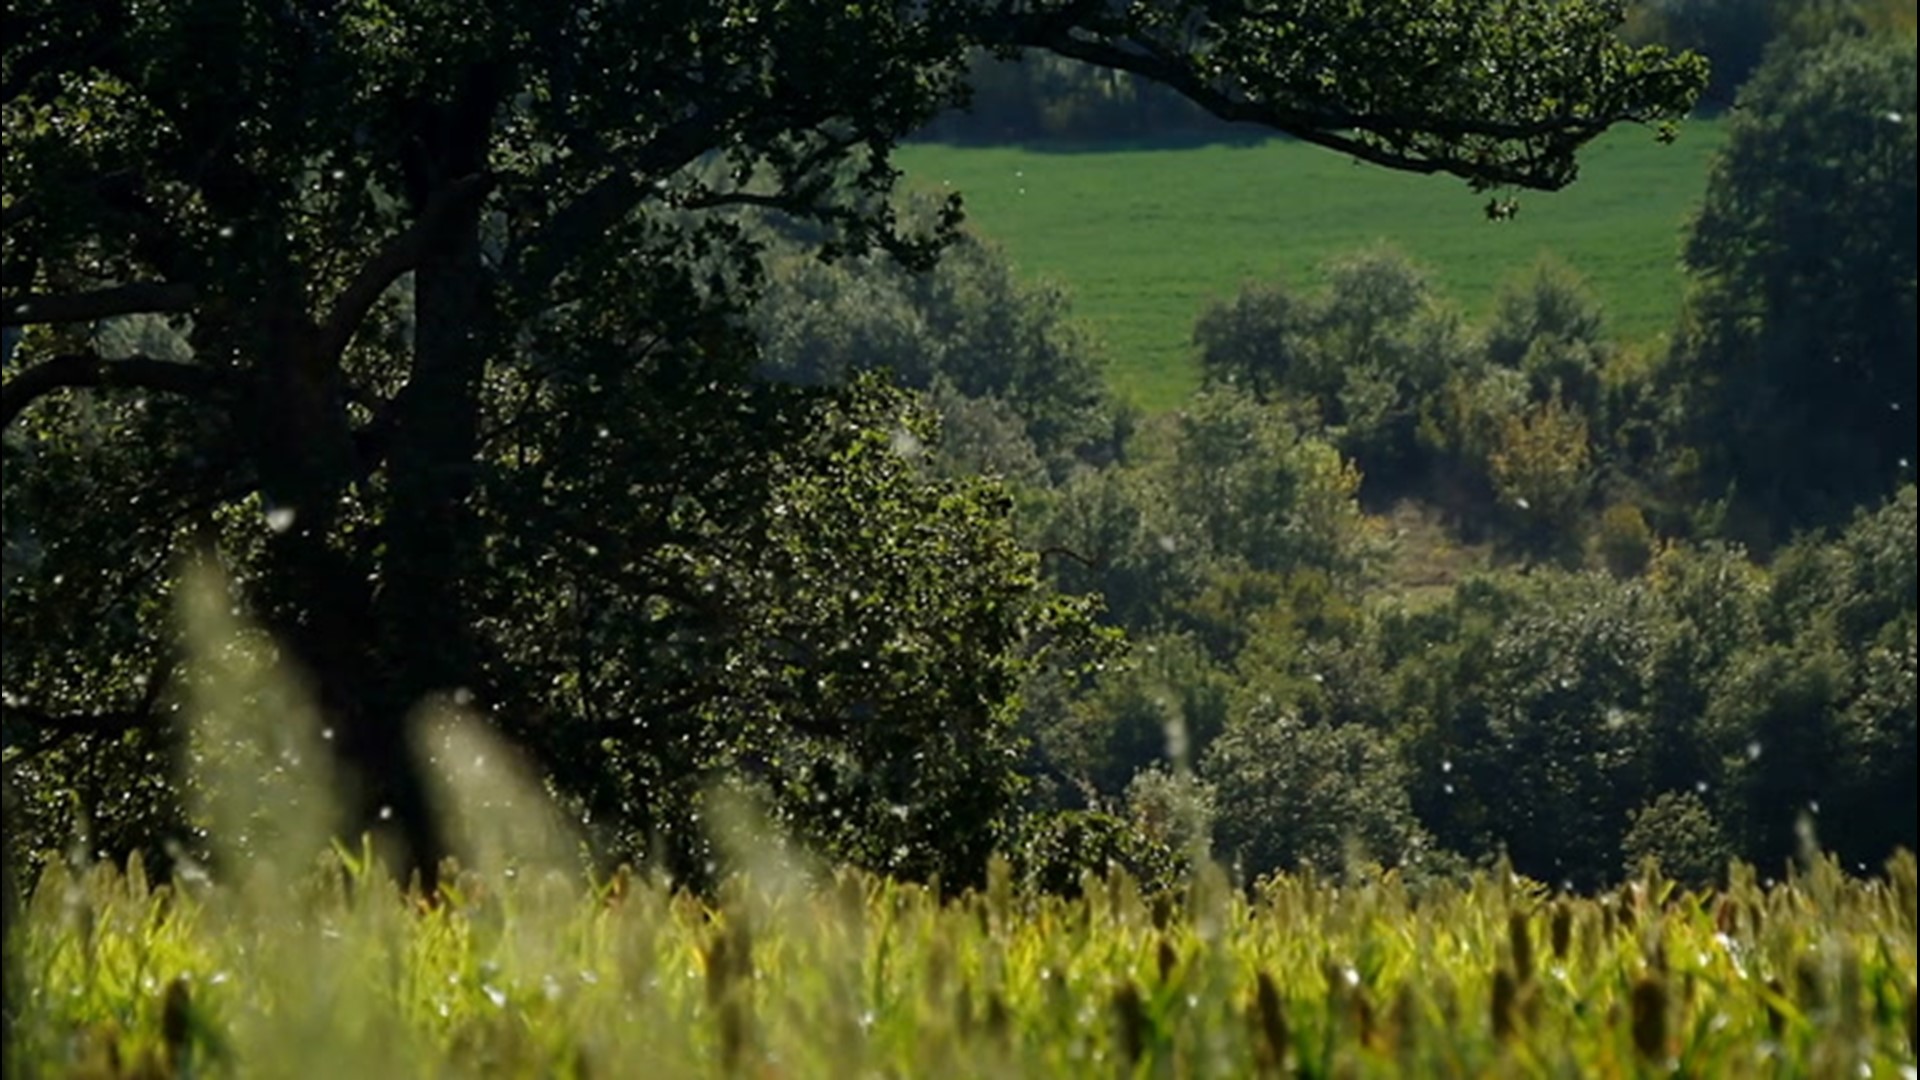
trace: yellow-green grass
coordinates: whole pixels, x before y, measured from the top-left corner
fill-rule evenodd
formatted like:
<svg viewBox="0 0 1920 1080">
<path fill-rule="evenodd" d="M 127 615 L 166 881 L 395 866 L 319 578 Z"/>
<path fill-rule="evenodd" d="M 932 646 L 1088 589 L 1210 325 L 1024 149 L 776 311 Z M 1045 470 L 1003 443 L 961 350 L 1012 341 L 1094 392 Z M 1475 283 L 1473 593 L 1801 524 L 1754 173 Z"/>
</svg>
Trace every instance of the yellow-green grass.
<svg viewBox="0 0 1920 1080">
<path fill-rule="evenodd" d="M 1389 873 L 1334 885 L 1284 878 L 1247 897 L 1212 874 L 1167 904 L 1142 897 L 1129 878 L 1088 879 L 1082 900 L 1020 896 L 999 872 L 988 889 L 944 902 L 927 889 L 846 872 L 822 880 L 736 879 L 715 902 L 623 877 L 588 890 L 560 878 L 459 876 L 446 901 L 429 906 L 351 868 L 322 869 L 283 893 L 215 887 L 151 888 L 139 873 L 97 868 L 75 880 L 57 867 L 39 886 L 20 937 L 31 994 L 18 1015 L 19 1067 L 36 1076 L 680 1077 L 1913 1076 L 1914 860 L 1903 855 L 1886 881 L 1853 881 L 1825 861 L 1791 882 L 1764 889 L 1746 873 L 1722 896 L 1682 893 L 1650 878 L 1603 899 L 1557 898 L 1501 872 L 1414 893 Z"/>
<path fill-rule="evenodd" d="M 903 149 L 898 158 L 915 190 L 960 190 L 966 197 L 971 228 L 1001 245 L 1024 276 L 1062 283 L 1107 346 L 1110 383 L 1121 395 L 1150 410 L 1171 407 L 1198 382 L 1190 341 L 1193 320 L 1210 300 L 1231 296 L 1246 280 L 1277 279 L 1312 288 L 1325 259 L 1381 240 L 1396 245 L 1432 271 L 1439 287 L 1475 317 L 1486 313 L 1500 282 L 1551 251 L 1586 276 L 1606 306 L 1614 333 L 1644 342 L 1670 330 L 1684 282 L 1677 261 L 1683 225 L 1704 192 L 1709 160 L 1725 139 L 1720 122 L 1688 123 L 1676 144 L 1662 146 L 1645 127 L 1616 128 L 1585 151 L 1581 177 L 1564 192 L 1521 194 L 1519 215 L 1493 223 L 1483 211 L 1489 196 L 1472 194 L 1459 179 L 1389 172 L 1303 143 L 1275 140 L 1246 144 L 1054 151 L 917 144 Z"/>
</svg>

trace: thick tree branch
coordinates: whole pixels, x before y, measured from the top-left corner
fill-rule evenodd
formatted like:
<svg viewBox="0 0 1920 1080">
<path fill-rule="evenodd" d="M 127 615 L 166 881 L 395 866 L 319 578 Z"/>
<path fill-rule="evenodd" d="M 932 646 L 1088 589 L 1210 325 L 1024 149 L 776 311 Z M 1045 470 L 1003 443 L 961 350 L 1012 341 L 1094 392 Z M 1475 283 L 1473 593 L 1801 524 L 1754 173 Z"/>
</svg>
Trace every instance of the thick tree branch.
<svg viewBox="0 0 1920 1080">
<path fill-rule="evenodd" d="M 141 709 L 96 713 L 57 715 L 15 706 L 6 706 L 3 711 L 6 718 L 60 736 L 91 734 L 117 734 L 140 726 L 151 720 L 151 711 Z"/>
<path fill-rule="evenodd" d="M 190 311 L 196 302 L 197 291 L 189 285 L 159 282 L 130 284 L 83 292 L 58 294 L 17 294 L 0 301 L 0 326 L 19 326 L 83 322 L 124 315 L 148 313 L 180 313 Z"/>
<path fill-rule="evenodd" d="M 69 738 L 86 735 L 111 736 L 153 725 L 159 720 L 158 707 L 163 690 L 172 677 L 176 662 L 170 657 L 161 657 L 144 685 L 140 700 L 130 709 L 95 713 L 57 715 L 11 703 L 0 706 L 0 713 L 5 719 L 35 728 L 41 734 L 36 743 L 23 751 L 24 756 L 32 756 Z"/>
<path fill-rule="evenodd" d="M 72 715 L 57 715 L 15 707 L 6 707 L 3 714 L 8 721 L 22 723 L 35 729 L 40 734 L 32 743 L 18 749 L 22 757 L 31 758 L 69 739 L 85 735 L 112 736 L 153 725 L 159 717 L 149 709 Z"/>
<path fill-rule="evenodd" d="M 132 388 L 203 397 L 217 387 L 220 377 L 210 368 L 140 356 L 108 360 L 92 354 L 64 354 L 25 368 L 0 386 L 0 429 L 7 428 L 26 407 L 45 395 L 63 388 Z"/>
<path fill-rule="evenodd" d="M 722 125 L 718 119 L 701 113 L 668 126 L 558 212 L 543 227 L 513 247 L 504 261 L 509 289 L 519 295 L 534 295 L 544 290 L 572 264 L 581 249 L 619 223 L 650 192 L 647 177 L 663 176 L 686 166 L 717 145 Z"/>
<path fill-rule="evenodd" d="M 337 359 L 380 297 L 399 277 L 416 268 L 431 248 L 457 220 L 474 209 L 496 184 L 494 176 L 475 174 L 458 179 L 435 192 L 414 224 L 392 239 L 366 263 L 336 301 L 320 327 L 319 356 Z"/>
</svg>

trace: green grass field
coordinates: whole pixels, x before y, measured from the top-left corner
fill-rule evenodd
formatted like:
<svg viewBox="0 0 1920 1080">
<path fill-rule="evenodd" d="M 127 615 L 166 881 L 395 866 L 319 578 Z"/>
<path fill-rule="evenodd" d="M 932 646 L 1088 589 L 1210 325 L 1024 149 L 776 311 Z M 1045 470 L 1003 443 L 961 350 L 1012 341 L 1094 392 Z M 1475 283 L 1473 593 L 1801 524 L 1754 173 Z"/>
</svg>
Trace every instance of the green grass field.
<svg viewBox="0 0 1920 1080">
<path fill-rule="evenodd" d="M 1671 146 L 1659 145 L 1648 128 L 1621 128 L 1588 148 L 1580 180 L 1562 193 L 1523 193 L 1518 218 L 1495 224 L 1483 212 L 1488 196 L 1474 194 L 1459 180 L 1388 172 L 1308 145 L 1275 140 L 1251 144 L 1067 151 L 913 145 L 898 154 L 912 188 L 939 191 L 951 186 L 966 195 L 971 229 L 1001 245 L 1024 276 L 1061 283 L 1106 345 L 1111 383 L 1120 394 L 1149 409 L 1167 408 L 1182 399 L 1198 382 L 1189 341 L 1194 319 L 1209 301 L 1231 295 L 1245 280 L 1278 278 L 1310 288 L 1324 259 L 1379 241 L 1392 242 L 1431 270 L 1440 289 L 1476 317 L 1486 312 L 1500 282 L 1549 251 L 1586 275 L 1606 306 L 1614 333 L 1629 340 L 1646 341 L 1667 332 L 1678 309 L 1683 281 L 1677 263 L 1681 228 L 1703 193 L 1710 159 L 1725 139 L 1722 124 L 1696 121 Z"/>
</svg>

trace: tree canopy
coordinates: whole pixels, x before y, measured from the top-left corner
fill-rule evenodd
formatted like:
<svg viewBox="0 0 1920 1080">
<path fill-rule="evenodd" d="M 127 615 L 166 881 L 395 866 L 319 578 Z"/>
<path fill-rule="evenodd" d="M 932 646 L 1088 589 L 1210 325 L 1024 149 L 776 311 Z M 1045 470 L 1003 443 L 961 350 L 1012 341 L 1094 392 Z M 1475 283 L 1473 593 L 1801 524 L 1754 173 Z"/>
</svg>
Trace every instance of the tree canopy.
<svg viewBox="0 0 1920 1080">
<path fill-rule="evenodd" d="M 990 489 L 928 482 L 897 451 L 921 437 L 883 393 L 754 388 L 752 349 L 738 318 L 762 280 L 760 245 L 743 212 L 803 221 L 822 256 L 881 249 L 925 267 L 958 225 L 957 202 L 926 229 L 904 227 L 893 202 L 892 144 L 963 98 L 968 50 L 1039 50 L 1162 83 L 1223 119 L 1260 125 L 1381 166 L 1461 177 L 1477 187 L 1556 188 L 1574 179 L 1578 149 L 1613 123 L 1677 120 L 1704 81 L 1701 61 L 1619 43 L 1617 4 L 1550 0 L 1395 0 L 1346 9 L 1295 3 L 578 3 L 183 0 L 82 4 L 20 0 L 0 24 L 0 109 L 8 166 L 0 183 L 0 320 L 18 330 L 0 397 L 8 457 L 5 723 L 9 748 L 85 739 L 75 769 L 121 755 L 123 780 L 161 752 L 177 665 L 164 628 L 170 559 L 184 544 L 214 541 L 268 627 L 314 679 L 368 823 L 393 818 L 406 851 L 430 872 L 441 850 L 401 719 L 426 694 L 459 690 L 532 747 L 564 792 L 608 814 L 658 823 L 668 788 L 710 769 L 741 769 L 804 806 L 857 791 L 881 812 L 911 794 L 910 764 L 948 754 L 940 813 L 862 836 L 900 839 L 872 860 L 938 870 L 913 847 L 938 840 L 977 864 L 1006 795 L 998 730 L 1017 694 L 1018 672 L 1057 625 Z M 718 738 L 736 739 L 727 753 L 679 753 Z"/>
<path fill-rule="evenodd" d="M 1916 399 L 1916 108 L 1916 53 L 1912 36 L 1859 37 L 1842 34 L 1805 49 L 1779 49 L 1748 84 L 1683 255 L 1697 282 L 1680 350 L 1688 365 L 1679 369 L 1707 484 L 1717 486 L 1761 523 L 1747 531 L 1782 538 L 1794 527 L 1835 524 L 1911 479 Z"/>
</svg>

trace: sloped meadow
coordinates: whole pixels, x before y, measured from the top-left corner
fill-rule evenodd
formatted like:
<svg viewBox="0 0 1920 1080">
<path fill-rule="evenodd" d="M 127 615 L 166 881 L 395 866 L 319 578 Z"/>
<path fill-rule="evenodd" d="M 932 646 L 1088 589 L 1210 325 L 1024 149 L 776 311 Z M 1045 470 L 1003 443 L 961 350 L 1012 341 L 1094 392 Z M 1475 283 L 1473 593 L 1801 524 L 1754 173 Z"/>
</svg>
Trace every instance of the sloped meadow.
<svg viewBox="0 0 1920 1080">
<path fill-rule="evenodd" d="M 1210 867 L 1177 893 L 1147 895 L 1124 873 L 1084 878 L 1078 898 L 1022 894 L 998 860 L 984 889 L 943 897 L 938 889 L 814 864 L 738 806 L 715 830 L 732 872 L 710 896 L 625 870 L 600 878 L 581 870 L 580 841 L 507 748 L 449 707 L 420 723 L 454 833 L 468 857 L 433 899 L 395 885 L 367 848 L 336 843 L 323 731 L 293 684 L 274 669 L 271 646 L 231 618 L 217 583 L 189 589 L 188 639 L 196 661 L 186 787 L 215 848 L 213 867 L 182 863 L 166 885 L 151 882 L 142 867 L 50 861 L 14 927 L 13 1075 L 143 1077 L 1216 1076 L 1915 1076 L 1915 859 L 1903 853 L 1877 879 L 1848 878 L 1832 860 L 1810 855 L 1776 882 L 1737 866 L 1723 894 L 1684 893 L 1651 871 L 1613 895 L 1566 897 L 1497 869 L 1456 884 L 1410 886 L 1390 871 L 1278 878 L 1244 890 Z"/>
</svg>

